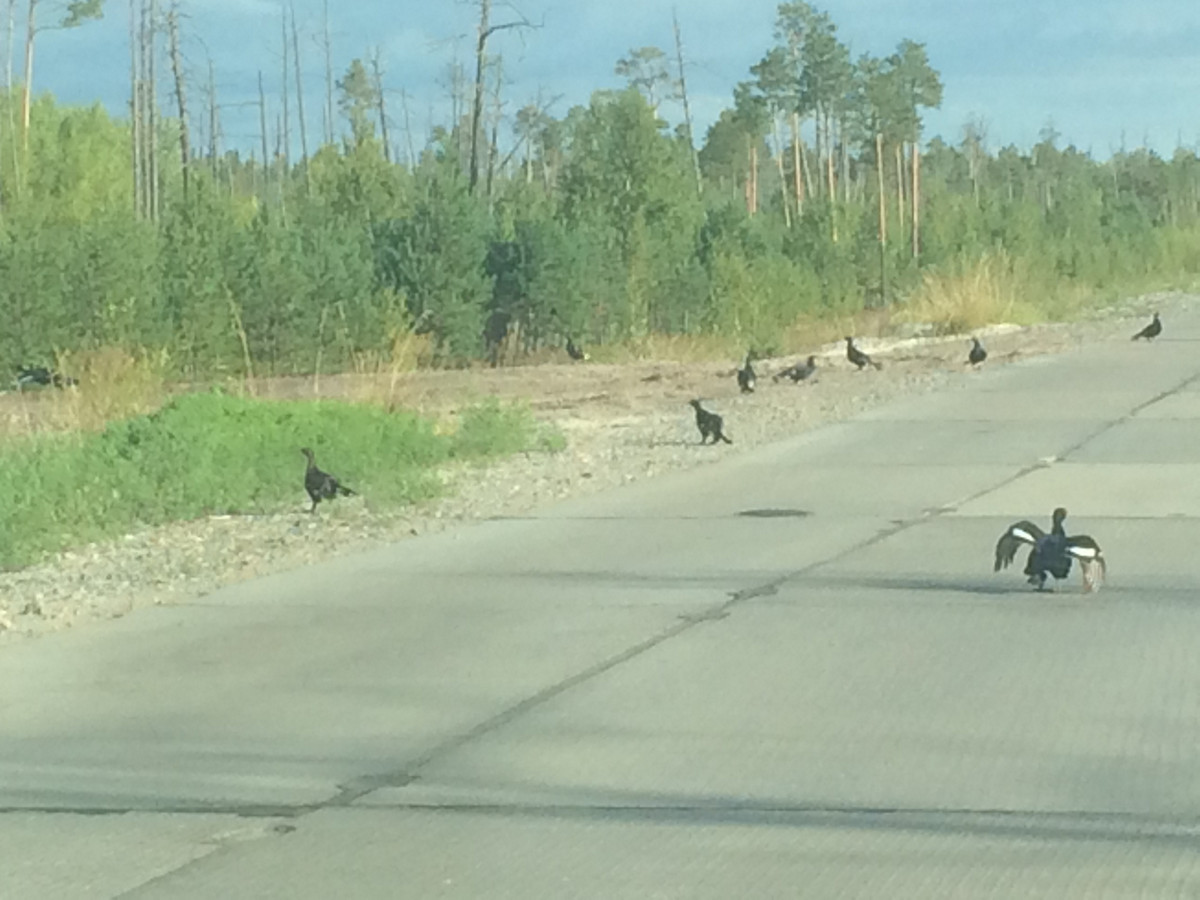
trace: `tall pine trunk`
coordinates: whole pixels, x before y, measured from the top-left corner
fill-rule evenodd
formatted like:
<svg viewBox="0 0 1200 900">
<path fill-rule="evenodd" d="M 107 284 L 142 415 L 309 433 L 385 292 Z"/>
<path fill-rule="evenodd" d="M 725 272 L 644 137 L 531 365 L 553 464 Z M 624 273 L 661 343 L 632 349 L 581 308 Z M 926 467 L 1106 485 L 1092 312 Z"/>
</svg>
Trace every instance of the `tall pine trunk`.
<svg viewBox="0 0 1200 900">
<path fill-rule="evenodd" d="M 783 207 L 785 226 L 790 229 L 792 225 L 792 218 L 791 209 L 787 192 L 787 186 L 784 166 L 782 137 L 779 126 L 778 116 L 773 116 L 773 126 L 775 141 L 775 147 L 773 155 L 775 158 L 780 184 L 781 198 Z"/>
<path fill-rule="evenodd" d="M 886 197 L 883 158 L 883 141 L 882 134 L 877 131 L 875 140 L 876 152 L 876 166 L 878 186 L 879 224 L 879 256 L 881 287 L 881 304 L 886 305 L 887 297 L 886 252 L 887 234 Z"/>
<path fill-rule="evenodd" d="M 28 0 L 23 75 L 21 102 L 22 144 L 23 151 L 27 153 L 29 137 L 33 65 L 34 42 L 36 34 L 36 9 L 38 0 Z"/>
<path fill-rule="evenodd" d="M 919 222 L 920 172 L 920 152 L 918 139 L 913 142 L 911 150 L 912 159 L 911 182 L 911 189 L 910 193 L 912 203 L 911 216 L 912 238 L 912 254 L 914 261 L 919 260 L 920 250 Z"/>
<path fill-rule="evenodd" d="M 290 9 L 291 19 L 292 52 L 295 82 L 297 113 L 301 140 L 302 162 L 304 173 L 306 192 L 309 188 L 310 182 L 310 175 L 308 163 L 309 153 L 303 96 L 302 81 L 302 71 L 299 52 L 297 29 L 293 5 Z"/>
<path fill-rule="evenodd" d="M 179 118 L 179 130 L 180 152 L 183 199 L 187 202 L 189 191 L 191 152 L 190 147 L 189 124 L 186 101 L 186 92 L 179 43 L 178 16 L 178 2 L 174 2 L 167 16 L 169 50 Z"/>
<path fill-rule="evenodd" d="M 791 115 L 791 127 L 793 154 L 794 188 L 798 216 L 802 215 L 805 197 L 802 160 L 802 142 L 798 112 L 793 111 Z"/>
</svg>

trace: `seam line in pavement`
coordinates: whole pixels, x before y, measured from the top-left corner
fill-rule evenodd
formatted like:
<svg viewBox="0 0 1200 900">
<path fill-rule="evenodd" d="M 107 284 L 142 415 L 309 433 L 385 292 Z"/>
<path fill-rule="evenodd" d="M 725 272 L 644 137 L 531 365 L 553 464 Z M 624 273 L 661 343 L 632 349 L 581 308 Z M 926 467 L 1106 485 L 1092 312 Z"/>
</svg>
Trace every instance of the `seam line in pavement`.
<svg viewBox="0 0 1200 900">
<path fill-rule="evenodd" d="M 430 748 L 403 765 L 386 772 L 358 777 L 339 786 L 337 791 L 326 800 L 305 804 L 211 804 L 155 805 L 150 807 L 63 809 L 46 810 L 24 807 L 0 807 L 0 814 L 43 811 L 64 814 L 118 814 L 135 811 L 174 813 L 226 813 L 240 816 L 296 818 L 327 808 L 345 808 L 378 789 L 408 785 L 417 778 L 417 772 L 440 756 L 454 750 L 505 725 L 529 711 L 699 625 L 725 617 L 734 608 L 753 599 L 774 594 L 783 585 L 947 513 L 962 504 L 975 500 L 1047 466 L 1040 461 L 1027 465 L 997 483 L 950 504 L 924 511 L 920 515 L 899 521 L 847 549 L 766 582 L 729 593 L 728 599 L 691 614 L 664 630 L 531 695 Z M 1200 372 L 1136 406 L 1119 418 L 1109 420 L 1055 458 L 1061 462 L 1100 435 L 1130 420 L 1140 411 L 1200 380 Z M 1000 814 L 1005 811 L 958 811 L 962 814 Z M 901 812 L 897 810 L 872 810 L 875 814 Z M 816 808 L 800 808 L 796 811 L 819 812 Z M 782 811 L 772 806 L 768 811 Z M 849 812 L 833 809 L 827 812 Z"/>
</svg>

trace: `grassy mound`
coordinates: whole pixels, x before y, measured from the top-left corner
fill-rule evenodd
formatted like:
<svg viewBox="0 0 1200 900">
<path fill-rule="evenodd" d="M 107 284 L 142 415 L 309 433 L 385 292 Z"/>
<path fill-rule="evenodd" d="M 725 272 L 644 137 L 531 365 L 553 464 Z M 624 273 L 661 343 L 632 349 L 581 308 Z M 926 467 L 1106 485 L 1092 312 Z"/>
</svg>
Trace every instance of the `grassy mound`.
<svg viewBox="0 0 1200 900">
<path fill-rule="evenodd" d="M 183 395 L 154 413 L 111 424 L 101 432 L 42 436 L 0 448 L 0 568 L 16 568 L 65 547 L 120 535 L 140 527 L 216 514 L 252 514 L 304 508 L 302 445 L 313 448 L 318 462 L 378 508 L 394 507 L 433 496 L 441 489 L 433 468 L 452 459 L 477 459 L 537 448 L 554 449 L 555 439 L 544 436 L 527 409 L 490 402 L 465 410 L 454 433 L 440 433 L 429 420 L 410 413 L 389 413 L 375 406 L 322 401 L 283 402 L 258 400 L 215 393 Z"/>
</svg>

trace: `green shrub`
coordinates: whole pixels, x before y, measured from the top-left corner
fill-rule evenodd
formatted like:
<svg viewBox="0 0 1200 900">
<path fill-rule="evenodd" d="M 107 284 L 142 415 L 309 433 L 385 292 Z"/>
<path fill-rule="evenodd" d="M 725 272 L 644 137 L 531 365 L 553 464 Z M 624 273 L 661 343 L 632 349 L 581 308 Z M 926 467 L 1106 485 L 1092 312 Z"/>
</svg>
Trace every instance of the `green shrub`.
<svg viewBox="0 0 1200 900">
<path fill-rule="evenodd" d="M 566 444 L 561 435 L 540 425 L 534 418 L 528 408 L 522 405 L 503 405 L 495 398 L 491 398 L 462 412 L 457 430 L 452 437 L 451 452 L 455 458 L 480 460 L 535 449 L 557 451 Z"/>
<path fill-rule="evenodd" d="M 389 413 L 378 407 L 326 401 L 268 401 L 211 393 L 183 395 L 155 413 L 115 423 L 101 432 L 38 437 L 0 447 L 0 491 L 6 499 L 0 507 L 0 568 L 25 566 L 47 552 L 132 531 L 137 528 L 216 514 L 252 514 L 304 508 L 302 445 L 314 449 L 318 465 L 334 473 L 375 507 L 397 506 L 434 496 L 442 487 L 434 468 L 452 458 L 482 459 L 533 448 L 552 449 L 553 440 L 543 435 L 528 409 L 490 401 L 464 412 L 459 430 L 453 436 L 438 435 L 431 421 L 410 413 Z"/>
</svg>

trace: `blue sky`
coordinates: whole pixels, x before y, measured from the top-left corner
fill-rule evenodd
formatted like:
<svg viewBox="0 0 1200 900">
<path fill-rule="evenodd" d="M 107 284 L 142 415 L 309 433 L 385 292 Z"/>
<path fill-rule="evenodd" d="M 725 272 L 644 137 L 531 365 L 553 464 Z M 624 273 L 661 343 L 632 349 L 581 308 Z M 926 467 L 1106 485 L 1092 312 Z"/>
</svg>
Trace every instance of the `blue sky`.
<svg viewBox="0 0 1200 900">
<path fill-rule="evenodd" d="M 1102 158 L 1121 147 L 1149 146 L 1167 155 L 1178 145 L 1200 145 L 1200 1 L 1192 0 L 1022 0 L 833 0 L 815 5 L 829 12 L 853 53 L 887 54 L 905 37 L 924 43 L 946 86 L 942 109 L 927 114 L 925 133 L 957 143 L 968 117 L 984 121 L 992 149 L 1012 142 L 1027 149 L 1049 121 L 1067 141 Z M 506 112 L 538 98 L 559 98 L 549 111 L 559 117 L 596 89 L 621 86 L 612 65 L 632 48 L 650 44 L 672 49 L 671 4 L 645 0 L 516 0 L 494 0 L 493 23 L 509 21 L 522 14 L 541 28 L 498 32 L 489 48 L 504 55 Z M 431 125 L 449 122 L 447 71 L 452 60 L 469 61 L 478 4 L 469 0 L 330 0 L 336 78 L 352 58 L 380 48 L 391 117 L 401 129 L 400 91 L 407 93 L 414 140 L 420 148 Z M 277 98 L 280 73 L 278 0 L 182 0 L 185 51 L 193 109 L 200 105 L 199 85 L 212 55 L 226 146 L 257 147 L 256 78 L 260 68 Z M 771 45 L 776 0 L 690 0 L 678 3 L 697 137 L 731 101 L 732 88 Z M 69 103 L 98 101 L 123 115 L 128 91 L 128 3 L 107 0 L 107 18 L 74 31 L 46 32 L 39 37 L 34 85 Z M 324 65 L 315 38 L 322 25 L 322 0 L 295 0 L 305 71 L 305 98 L 310 134 L 319 134 Z M 666 104 L 661 114 L 673 123 L 682 117 L 678 109 Z M 41 0 L 48 13 L 61 0 Z"/>
</svg>

